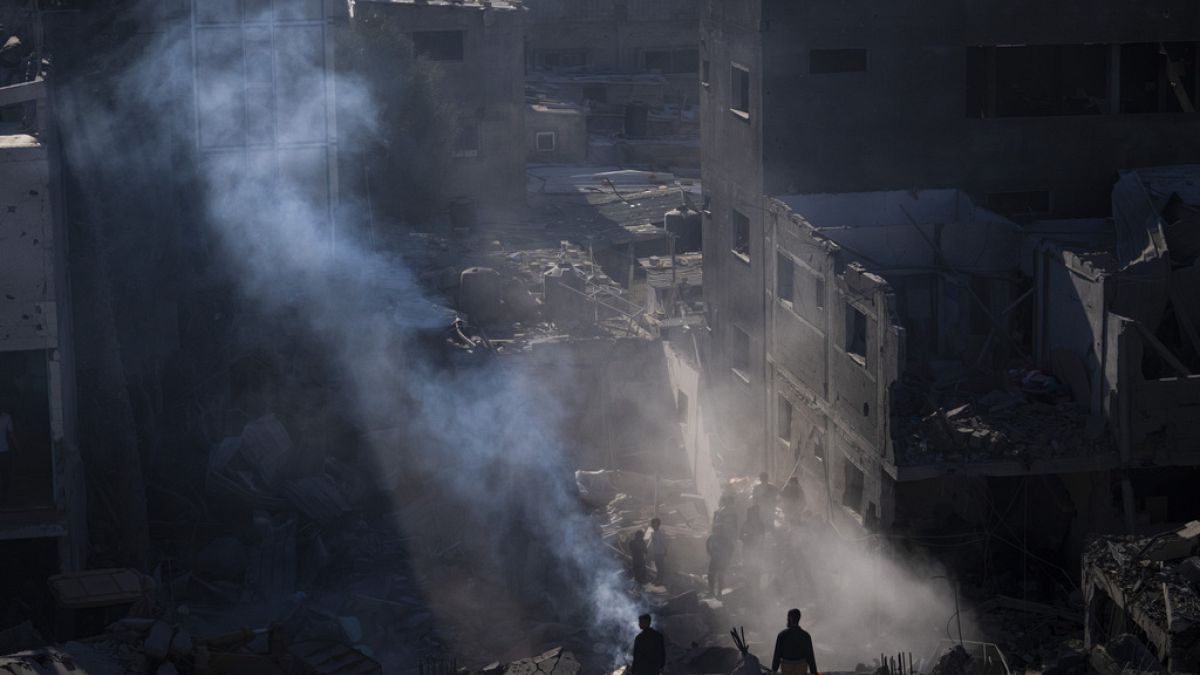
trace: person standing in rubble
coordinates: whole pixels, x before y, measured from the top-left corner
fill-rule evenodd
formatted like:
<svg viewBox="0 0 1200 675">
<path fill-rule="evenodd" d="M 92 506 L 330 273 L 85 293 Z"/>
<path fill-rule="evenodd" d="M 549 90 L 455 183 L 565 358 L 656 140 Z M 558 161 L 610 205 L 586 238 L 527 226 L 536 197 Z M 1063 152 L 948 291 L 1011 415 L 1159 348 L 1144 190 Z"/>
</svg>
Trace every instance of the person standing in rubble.
<svg viewBox="0 0 1200 675">
<path fill-rule="evenodd" d="M 724 573 L 731 561 L 738 531 L 736 513 L 733 506 L 733 495 L 724 493 L 720 499 L 718 508 L 714 514 L 710 536 L 706 542 L 706 549 L 709 556 L 708 578 L 709 592 L 715 597 L 719 597 L 723 587 Z"/>
<path fill-rule="evenodd" d="M 646 583 L 646 570 L 645 561 L 647 549 L 644 531 L 640 529 L 634 532 L 629 542 L 629 548 L 631 559 L 631 573 L 636 582 L 640 585 Z"/>
<path fill-rule="evenodd" d="M 805 501 L 804 495 L 797 476 L 791 476 L 780 494 L 782 508 L 786 522 L 793 527 L 800 523 Z"/>
<path fill-rule="evenodd" d="M 799 626 L 802 612 L 794 607 L 787 612 L 787 628 L 778 634 L 772 661 L 771 672 L 783 675 L 819 675 L 815 661 L 815 656 L 810 634 Z"/>
<path fill-rule="evenodd" d="M 771 484 L 767 472 L 762 472 L 759 477 L 759 483 L 754 486 L 751 497 L 752 503 L 756 506 L 763 525 L 763 531 L 770 533 L 773 529 L 776 509 L 779 493 L 777 488 Z"/>
<path fill-rule="evenodd" d="M 651 627 L 651 615 L 643 614 L 638 617 L 638 622 L 641 632 L 636 636 L 633 647 L 633 658 L 630 668 L 632 675 L 659 675 L 666 664 L 666 654 L 665 639 L 663 635 Z"/>
<path fill-rule="evenodd" d="M 746 518 L 741 530 L 740 537 L 742 544 L 742 559 L 743 567 L 750 591 L 756 596 L 762 587 L 763 561 L 763 544 L 765 529 L 757 504 L 752 504 L 747 508 Z"/>
<path fill-rule="evenodd" d="M 646 548 L 654 560 L 655 570 L 655 582 L 662 585 L 665 581 L 667 549 L 666 533 L 661 529 L 661 519 L 653 518 L 650 523 L 650 528 L 646 536 Z"/>
</svg>

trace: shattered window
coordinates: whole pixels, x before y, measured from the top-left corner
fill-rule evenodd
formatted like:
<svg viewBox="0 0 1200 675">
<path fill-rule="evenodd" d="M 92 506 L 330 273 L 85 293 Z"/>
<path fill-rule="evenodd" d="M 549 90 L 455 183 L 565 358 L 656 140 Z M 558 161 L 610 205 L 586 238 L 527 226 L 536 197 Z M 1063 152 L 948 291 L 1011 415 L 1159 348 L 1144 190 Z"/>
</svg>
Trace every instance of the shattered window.
<svg viewBox="0 0 1200 675">
<path fill-rule="evenodd" d="M 733 210 L 731 214 L 731 218 L 733 226 L 733 252 L 747 261 L 749 261 L 750 253 L 750 228 L 749 219 L 743 214 L 738 211 Z"/>
<path fill-rule="evenodd" d="M 1029 46 L 972 47 L 967 49 L 967 115 L 972 118 L 1085 115 L 1101 114 L 1107 111 L 1109 58 L 1109 47 L 1105 45 L 1037 45 Z"/>
<path fill-rule="evenodd" d="M 782 253 L 777 253 L 777 271 L 776 294 L 779 299 L 788 303 L 792 303 L 794 299 L 794 263 L 791 258 Z"/>
<path fill-rule="evenodd" d="M 462 61 L 464 57 L 464 31 L 417 31 L 412 34 L 412 41 L 416 55 L 434 61 Z"/>
<path fill-rule="evenodd" d="M 777 436 L 784 441 L 790 443 L 791 437 L 793 410 L 792 404 L 787 398 L 782 395 L 778 395 L 777 430 Z"/>
<path fill-rule="evenodd" d="M 865 314 L 846 302 L 845 309 L 845 351 L 849 354 L 856 356 L 865 362 L 866 354 L 866 344 L 867 322 Z"/>
<path fill-rule="evenodd" d="M 731 100 L 730 104 L 731 110 L 746 116 L 750 115 L 750 77 L 749 70 L 736 64 L 731 66 Z"/>
<path fill-rule="evenodd" d="M 864 472 L 848 458 L 843 458 L 844 487 L 843 491 L 842 504 L 858 513 L 862 513 L 862 505 L 864 490 Z"/>
<path fill-rule="evenodd" d="M 1200 87 L 1200 75 L 1197 68 L 1197 42 L 1182 43 L 1145 43 L 1120 45 L 1120 112 L 1128 114 L 1193 112 L 1198 101 L 1197 92 Z"/>
</svg>

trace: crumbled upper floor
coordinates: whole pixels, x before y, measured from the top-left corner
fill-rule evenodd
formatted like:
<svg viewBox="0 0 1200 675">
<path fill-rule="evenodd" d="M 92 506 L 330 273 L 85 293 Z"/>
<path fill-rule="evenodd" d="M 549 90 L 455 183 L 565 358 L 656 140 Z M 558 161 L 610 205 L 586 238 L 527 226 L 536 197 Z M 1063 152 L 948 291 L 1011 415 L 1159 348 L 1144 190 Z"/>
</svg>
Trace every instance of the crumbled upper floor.
<svg viewBox="0 0 1200 675">
<path fill-rule="evenodd" d="M 1154 537 L 1126 536 L 1105 536 L 1094 539 L 1085 550 L 1083 562 L 1084 593 L 1087 610 L 1085 641 L 1092 649 L 1095 663 L 1097 647 L 1109 645 L 1126 635 L 1132 635 L 1156 658 L 1155 669 L 1162 666 L 1172 672 L 1197 672 L 1200 668 L 1200 557 L 1200 522 L 1193 521 L 1178 530 Z"/>
</svg>

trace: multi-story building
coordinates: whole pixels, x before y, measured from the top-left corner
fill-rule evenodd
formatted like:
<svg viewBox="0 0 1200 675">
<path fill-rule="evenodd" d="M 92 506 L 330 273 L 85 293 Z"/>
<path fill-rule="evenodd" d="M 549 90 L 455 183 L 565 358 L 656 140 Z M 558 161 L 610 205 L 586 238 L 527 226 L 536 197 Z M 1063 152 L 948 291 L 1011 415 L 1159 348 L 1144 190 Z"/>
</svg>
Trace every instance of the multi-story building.
<svg viewBox="0 0 1200 675">
<path fill-rule="evenodd" d="M 972 500 L 1007 488 L 1002 477 L 1059 475 L 1043 497 L 1062 501 L 1082 515 L 1112 489 L 1128 523 L 1147 516 L 1165 520 L 1181 498 L 1130 469 L 1195 463 L 1194 452 L 1138 452 L 1136 410 L 1143 410 L 1155 385 L 1131 385 L 1132 344 L 1161 331 L 1162 316 L 1174 316 L 1165 275 L 1146 304 L 1158 309 L 1139 317 L 1127 282 L 1143 262 L 1122 252 L 1159 238 L 1111 206 L 1162 192 L 1161 177 L 1143 176 L 1144 190 L 1115 185 L 1119 170 L 1186 163 L 1200 157 L 1197 50 L 1200 8 L 1175 0 L 1084 7 L 1073 3 L 939 2 L 929 6 L 708 0 L 701 11 L 701 60 L 705 289 L 708 332 L 707 390 L 724 408 L 717 441 L 746 471 L 768 469 L 776 480 L 801 476 L 812 507 L 868 525 L 918 521 L 936 499 L 967 512 Z M 1172 216 L 1159 207 L 1139 214 L 1169 233 Z M 1035 420 L 1065 399 L 1074 400 L 1056 419 Z M 1108 289 L 1087 296 L 1079 274 Z M 1178 247 L 1162 245 L 1154 260 L 1176 255 Z M 1025 412 L 1014 421 L 1004 412 L 1015 405 Z M 1003 427 L 1033 423 L 1037 432 Z M 1058 399 L 1038 388 L 1060 386 Z M 1051 408 L 1024 409 L 1029 400 Z M 1187 379 L 1170 386 L 1192 390 Z"/>
</svg>

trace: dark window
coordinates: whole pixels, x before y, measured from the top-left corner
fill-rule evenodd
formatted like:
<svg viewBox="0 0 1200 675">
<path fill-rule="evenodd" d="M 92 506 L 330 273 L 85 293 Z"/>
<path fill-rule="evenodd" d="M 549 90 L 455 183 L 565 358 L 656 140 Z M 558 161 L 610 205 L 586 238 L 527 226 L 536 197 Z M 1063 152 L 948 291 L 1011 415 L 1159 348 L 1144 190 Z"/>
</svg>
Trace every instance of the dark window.
<svg viewBox="0 0 1200 675">
<path fill-rule="evenodd" d="M 865 314 L 846 302 L 845 307 L 845 352 L 865 360 L 867 347 L 867 322 Z"/>
<path fill-rule="evenodd" d="M 998 213 L 1009 216 L 1022 216 L 1046 214 L 1051 212 L 1050 195 L 1049 191 L 1025 191 L 1021 192 L 1008 192 L 990 193 L 986 195 L 987 208 Z"/>
<path fill-rule="evenodd" d="M 733 252 L 749 261 L 750 253 L 750 226 L 749 219 L 739 211 L 734 210 L 730 213 L 733 227 Z"/>
<path fill-rule="evenodd" d="M 415 52 L 418 56 L 435 61 L 461 61 L 464 57 L 464 31 L 418 31 L 411 34 Z"/>
<path fill-rule="evenodd" d="M 792 303 L 794 299 L 794 263 L 791 258 L 779 252 L 777 256 L 776 294 L 779 299 L 787 302 Z"/>
<path fill-rule="evenodd" d="M 809 51 L 810 73 L 815 74 L 862 72 L 867 71 L 867 49 L 813 49 Z"/>
<path fill-rule="evenodd" d="M 536 132 L 536 148 L 538 152 L 553 152 L 556 148 L 556 133 L 552 131 Z"/>
<path fill-rule="evenodd" d="M 778 395 L 778 401 L 777 424 L 777 436 L 785 442 L 791 442 L 793 407 L 790 401 L 782 395 Z"/>
<path fill-rule="evenodd" d="M 479 131 L 476 125 L 467 123 L 460 127 L 455 137 L 453 149 L 453 155 L 456 157 L 473 157 L 479 155 L 480 143 Z"/>
<path fill-rule="evenodd" d="M 1120 112 L 1133 114 L 1146 113 L 1173 113 L 1194 111 L 1198 102 L 1197 91 L 1200 87 L 1197 65 L 1197 43 L 1158 43 L 1126 44 L 1120 46 Z"/>
<path fill-rule="evenodd" d="M 967 49 L 967 115 L 973 117 L 1011 117 L 1103 114 L 1107 110 L 1109 49 L 1107 45 L 1041 45 L 1037 46 L 977 47 Z"/>
<path fill-rule="evenodd" d="M 819 438 L 814 441 L 813 448 L 813 456 L 817 459 L 821 461 L 825 461 L 825 452 L 822 444 Z"/>
<path fill-rule="evenodd" d="M 731 68 L 731 99 L 730 106 L 733 111 L 749 116 L 750 112 L 750 75 L 748 70 L 734 64 Z"/>
<path fill-rule="evenodd" d="M 606 85 L 600 84 L 590 84 L 582 86 L 582 95 L 585 102 L 608 103 L 608 89 Z"/>
<path fill-rule="evenodd" d="M 844 482 L 842 504 L 856 512 L 861 512 L 864 487 L 864 472 L 846 457 L 843 461 L 844 473 Z"/>
<path fill-rule="evenodd" d="M 677 74 L 696 73 L 699 68 L 699 57 L 697 48 L 650 50 L 643 52 L 642 58 L 644 70 L 655 71 L 666 74 Z"/>
<path fill-rule="evenodd" d="M 813 275 L 814 287 L 814 296 L 815 307 L 819 310 L 823 310 L 825 306 L 825 283 L 823 277 L 815 275 Z"/>
<path fill-rule="evenodd" d="M 586 50 L 543 50 L 535 52 L 535 64 L 540 68 L 552 69 L 581 67 L 587 65 L 588 59 L 588 54 Z"/>
<path fill-rule="evenodd" d="M 701 71 L 700 80 L 702 85 L 708 85 L 710 81 L 710 61 L 706 59 L 701 62 Z"/>
<path fill-rule="evenodd" d="M 745 376 L 749 371 L 750 363 L 750 339 L 748 334 L 743 330 L 736 326 L 731 326 L 732 341 L 731 348 L 731 366 Z"/>
<path fill-rule="evenodd" d="M 686 423 L 688 420 L 688 410 L 689 400 L 687 395 L 681 390 L 677 390 L 676 402 L 677 414 L 677 420 L 681 423 Z"/>
</svg>

